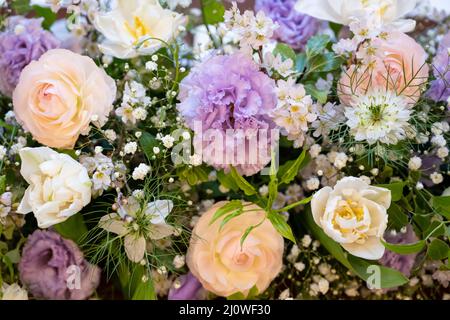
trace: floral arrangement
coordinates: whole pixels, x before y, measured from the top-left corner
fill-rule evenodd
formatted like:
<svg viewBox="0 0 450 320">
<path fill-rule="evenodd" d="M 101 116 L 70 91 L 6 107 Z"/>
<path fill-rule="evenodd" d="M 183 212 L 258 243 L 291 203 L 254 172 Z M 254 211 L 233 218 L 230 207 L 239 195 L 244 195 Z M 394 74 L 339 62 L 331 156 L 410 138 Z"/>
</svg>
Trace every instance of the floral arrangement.
<svg viewBox="0 0 450 320">
<path fill-rule="evenodd" d="M 238 1 L 202 0 L 192 4 L 190 0 L 15 0 L 0 3 L 0 299 L 15 299 L 325 299 L 450 299 L 450 13 L 436 9 L 426 0 L 274 0 Z"/>
</svg>

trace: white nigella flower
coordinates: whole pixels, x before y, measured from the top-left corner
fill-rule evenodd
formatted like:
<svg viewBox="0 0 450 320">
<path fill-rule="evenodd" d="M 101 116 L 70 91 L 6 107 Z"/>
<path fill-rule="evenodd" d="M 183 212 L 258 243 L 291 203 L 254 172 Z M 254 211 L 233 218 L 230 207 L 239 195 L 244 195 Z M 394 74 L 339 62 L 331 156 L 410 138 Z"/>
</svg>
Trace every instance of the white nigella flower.
<svg viewBox="0 0 450 320">
<path fill-rule="evenodd" d="M 354 136 L 356 141 L 366 141 L 370 144 L 376 143 L 377 141 L 388 144 L 396 144 L 401 140 L 405 139 L 407 132 L 410 127 L 409 121 L 411 115 L 411 111 L 408 107 L 408 103 L 403 97 L 399 96 L 392 92 L 380 90 L 376 90 L 362 96 L 358 96 L 353 99 L 352 106 L 345 108 L 346 124 L 350 127 L 351 132 Z"/>
<path fill-rule="evenodd" d="M 146 250 L 147 241 L 152 240 L 159 240 L 174 234 L 175 228 L 166 223 L 165 219 L 173 209 L 173 202 L 169 200 L 159 200 L 148 203 L 143 209 L 134 197 L 129 197 L 126 205 L 120 205 L 118 212 L 103 216 L 99 222 L 99 227 L 109 232 L 114 233 L 121 237 L 124 237 L 124 244 L 127 257 L 132 261 L 138 263 L 144 258 Z"/>
</svg>

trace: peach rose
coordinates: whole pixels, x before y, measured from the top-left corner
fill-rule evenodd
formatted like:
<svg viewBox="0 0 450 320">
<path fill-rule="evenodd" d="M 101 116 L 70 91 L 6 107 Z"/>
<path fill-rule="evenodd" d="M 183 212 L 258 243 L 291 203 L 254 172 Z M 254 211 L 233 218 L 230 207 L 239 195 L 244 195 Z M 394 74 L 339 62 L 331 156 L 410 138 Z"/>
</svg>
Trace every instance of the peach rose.
<svg viewBox="0 0 450 320">
<path fill-rule="evenodd" d="M 103 126 L 106 122 L 116 95 L 116 86 L 114 80 L 107 75 L 104 70 L 98 67 L 91 58 L 62 49 L 55 49 L 47 52 L 37 61 L 31 62 L 22 72 L 17 86 L 13 94 L 14 111 L 18 121 L 24 128 L 32 134 L 35 140 L 50 147 L 59 148 L 73 148 L 80 134 L 88 134 L 91 121 L 99 127 Z"/>
<path fill-rule="evenodd" d="M 427 81 L 429 74 L 429 67 L 426 61 L 428 56 L 424 49 L 412 38 L 405 34 L 400 32 L 391 32 L 386 39 L 377 39 L 373 41 L 372 45 L 376 50 L 373 68 L 363 65 L 359 66 L 351 65 L 342 75 L 338 85 L 338 92 L 341 103 L 347 105 L 351 105 L 352 99 L 355 95 L 363 95 L 372 89 L 379 88 L 386 88 L 408 98 L 410 104 L 414 105 L 420 98 L 423 86 Z"/>
<path fill-rule="evenodd" d="M 204 288 L 220 296 L 226 297 L 241 291 L 245 296 L 255 285 L 261 294 L 282 269 L 282 256 L 284 248 L 284 241 L 282 237 L 275 229 L 269 220 L 264 220 L 266 214 L 263 210 L 254 204 L 244 203 L 245 211 L 252 210 L 232 219 L 219 231 L 222 219 L 218 219 L 214 224 L 210 225 L 215 212 L 228 202 L 218 202 L 200 218 L 194 229 L 187 255 L 187 263 L 191 271 L 202 284 Z M 242 236 L 248 227 L 258 224 L 265 221 L 250 233 L 241 247 L 240 242 Z"/>
</svg>

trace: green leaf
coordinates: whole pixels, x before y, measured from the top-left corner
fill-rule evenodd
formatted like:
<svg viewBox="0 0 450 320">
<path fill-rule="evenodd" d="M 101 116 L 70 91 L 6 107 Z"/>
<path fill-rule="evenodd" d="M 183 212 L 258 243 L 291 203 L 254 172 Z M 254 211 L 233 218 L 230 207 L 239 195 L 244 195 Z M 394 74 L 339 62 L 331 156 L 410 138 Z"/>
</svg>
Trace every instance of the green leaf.
<svg viewBox="0 0 450 320">
<path fill-rule="evenodd" d="M 54 229 L 63 237 L 67 239 L 71 239 L 77 243 L 79 243 L 80 240 L 88 231 L 81 213 L 77 213 L 64 222 L 58 224 L 54 226 Z"/>
<path fill-rule="evenodd" d="M 154 288 L 152 279 L 149 278 L 146 282 L 142 282 L 142 281 L 138 284 L 136 289 L 132 297 L 132 300 L 157 300 L 156 294 Z"/>
<path fill-rule="evenodd" d="M 295 62 L 295 68 L 297 72 L 302 73 L 303 73 L 306 67 L 307 63 L 307 58 L 305 53 L 301 53 L 297 55 Z"/>
<path fill-rule="evenodd" d="M 294 64 L 296 61 L 296 56 L 295 52 L 291 47 L 286 44 L 282 43 L 278 43 L 273 51 L 273 55 L 276 56 L 279 54 L 280 54 L 283 60 L 291 59 Z"/>
<path fill-rule="evenodd" d="M 327 92 L 318 90 L 315 85 L 315 83 L 305 83 L 304 86 L 307 94 L 310 95 L 316 99 L 319 103 L 324 104 L 326 103 L 328 99 L 328 95 Z"/>
<path fill-rule="evenodd" d="M 288 184 L 293 181 L 305 163 L 306 155 L 306 149 L 304 149 L 298 158 L 294 161 L 288 161 L 285 165 L 281 166 L 278 172 L 278 179 L 280 182 L 280 184 Z"/>
<path fill-rule="evenodd" d="M 204 21 L 205 24 L 209 24 L 213 25 L 224 21 L 224 15 L 225 9 L 224 5 L 220 2 L 215 0 L 203 0 L 202 3 L 202 9 Z"/>
<path fill-rule="evenodd" d="M 285 238 L 293 242 L 294 243 L 296 243 L 296 241 L 291 228 L 282 215 L 275 213 L 272 212 L 268 214 L 268 218 L 271 222 L 275 229 Z"/>
<path fill-rule="evenodd" d="M 20 253 L 18 249 L 14 249 L 6 253 L 5 256 L 8 257 L 11 262 L 11 263 L 15 264 L 19 263 L 20 259 Z"/>
<path fill-rule="evenodd" d="M 210 222 L 209 225 L 211 225 L 223 216 L 231 212 L 236 210 L 243 209 L 243 205 L 241 200 L 234 200 L 229 202 L 217 210 L 213 216 L 213 217 Z"/>
<path fill-rule="evenodd" d="M 391 191 L 392 202 L 393 201 L 395 202 L 401 200 L 403 196 L 403 191 L 405 184 L 404 182 L 393 182 L 395 183 L 387 184 L 380 184 L 375 186 L 388 189 Z"/>
<path fill-rule="evenodd" d="M 147 132 L 143 132 L 139 140 L 142 149 L 146 156 L 149 160 L 152 159 L 153 155 L 154 155 L 153 148 L 159 145 L 159 144 L 155 137 L 151 134 Z"/>
<path fill-rule="evenodd" d="M 372 274 L 368 272 L 370 266 L 377 266 L 380 271 L 380 287 L 384 289 L 392 288 L 400 286 L 405 284 L 409 281 L 407 277 L 400 272 L 394 269 L 381 266 L 376 264 L 354 256 L 348 254 L 348 260 L 352 267 L 355 273 L 359 276 L 364 280 L 367 281 Z"/>
<path fill-rule="evenodd" d="M 308 71 L 309 73 L 316 72 L 330 72 L 339 69 L 340 67 L 344 62 L 344 60 L 340 57 L 335 55 L 334 53 L 329 52 L 324 54 L 318 55 L 313 58 L 309 61 L 309 67 Z"/>
<path fill-rule="evenodd" d="M 191 185 L 193 186 L 198 184 L 199 183 L 204 182 L 208 180 L 208 174 L 203 166 L 193 166 L 191 167 L 187 166 L 185 167 L 181 167 L 177 168 L 177 173 L 181 180 L 185 180 L 186 181 Z"/>
<path fill-rule="evenodd" d="M 409 244 L 391 244 L 386 242 L 382 240 L 383 245 L 389 250 L 396 253 L 404 255 L 406 255 L 420 252 L 426 245 L 426 241 L 425 240 L 421 240 L 417 242 Z"/>
<path fill-rule="evenodd" d="M 253 186 L 244 178 L 240 175 L 234 167 L 232 167 L 231 170 L 231 175 L 238 186 L 247 196 L 250 196 L 256 194 L 257 192 Z"/>
<path fill-rule="evenodd" d="M 244 294 L 240 292 L 237 292 L 227 297 L 227 300 L 246 300 L 246 296 Z"/>
<path fill-rule="evenodd" d="M 217 177 L 220 183 L 221 184 L 228 189 L 235 191 L 238 191 L 239 189 L 238 185 L 236 183 L 231 175 L 232 174 L 225 174 L 223 170 L 217 172 Z"/>
<path fill-rule="evenodd" d="M 445 231 L 445 226 L 442 222 L 436 221 L 432 221 L 428 228 L 423 232 L 423 238 L 426 239 L 427 239 L 432 236 L 433 237 L 439 237 L 444 235 L 446 230 Z"/>
<path fill-rule="evenodd" d="M 236 211 L 226 216 L 222 221 L 220 225 L 219 230 L 220 231 L 224 228 L 227 223 L 233 219 L 243 214 L 245 212 L 241 209 L 237 209 Z"/>
<path fill-rule="evenodd" d="M 30 4 L 30 0 L 13 0 L 11 4 L 12 9 L 18 14 L 23 15 L 27 13 L 31 10 Z"/>
<path fill-rule="evenodd" d="M 318 54 L 322 54 L 325 49 L 330 41 L 330 37 L 327 35 L 320 35 L 312 37 L 308 40 L 306 47 L 306 54 L 309 60 L 310 59 Z"/>
<path fill-rule="evenodd" d="M 271 209 L 274 202 L 278 195 L 278 180 L 276 177 L 272 179 L 271 180 L 269 183 L 269 195 L 266 209 L 268 210 Z"/>
<path fill-rule="evenodd" d="M 4 175 L 2 176 L 0 176 L 0 195 L 4 193 L 6 190 L 6 176 Z"/>
<path fill-rule="evenodd" d="M 450 248 L 449 248 L 448 244 L 443 241 L 439 239 L 434 239 L 431 243 L 428 248 L 428 252 L 427 253 L 430 258 L 434 260 L 441 260 L 447 258 L 449 253 Z"/>
<path fill-rule="evenodd" d="M 450 196 L 434 196 L 431 201 L 432 203 L 433 208 L 441 215 L 450 220 Z"/>
<path fill-rule="evenodd" d="M 309 206 L 302 216 L 302 219 L 308 230 L 311 232 L 315 239 L 319 240 L 322 246 L 326 248 L 330 254 L 334 256 L 339 262 L 352 271 L 352 267 L 349 262 L 344 251 L 341 246 L 325 234 L 323 230 L 316 224 L 312 216 L 310 207 Z"/>
<path fill-rule="evenodd" d="M 57 14 L 53 12 L 50 8 L 46 8 L 35 5 L 31 7 L 34 11 L 37 17 L 41 17 L 45 19 L 44 20 L 42 24 L 43 28 L 47 29 L 48 31 L 53 24 L 56 20 L 57 18 Z"/>
<path fill-rule="evenodd" d="M 408 217 L 400 206 L 395 203 L 391 203 L 390 208 L 389 206 L 388 212 L 389 226 L 394 229 L 399 230 L 408 224 Z"/>
</svg>

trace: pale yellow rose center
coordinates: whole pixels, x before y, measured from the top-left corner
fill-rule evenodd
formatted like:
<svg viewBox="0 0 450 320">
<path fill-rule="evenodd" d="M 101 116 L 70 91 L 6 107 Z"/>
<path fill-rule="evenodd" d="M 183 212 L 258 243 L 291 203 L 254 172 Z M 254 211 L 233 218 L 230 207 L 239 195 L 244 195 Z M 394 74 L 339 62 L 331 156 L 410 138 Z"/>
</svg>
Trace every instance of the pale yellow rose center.
<svg viewBox="0 0 450 320">
<path fill-rule="evenodd" d="M 350 199 L 344 200 L 339 200 L 338 204 L 333 220 L 333 227 L 337 230 L 344 234 L 348 234 L 357 235 L 359 239 L 364 240 L 367 236 L 365 233 L 367 226 L 363 221 L 364 219 L 364 210 L 362 206 L 358 203 Z M 342 223 L 343 220 L 348 222 L 356 220 L 356 223 L 350 223 L 347 225 Z"/>
</svg>

